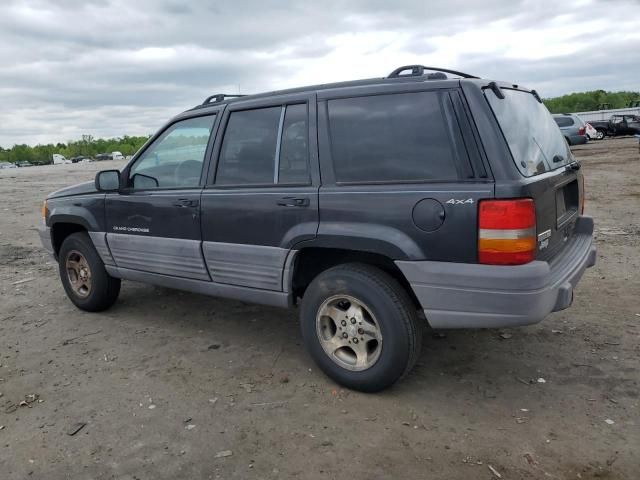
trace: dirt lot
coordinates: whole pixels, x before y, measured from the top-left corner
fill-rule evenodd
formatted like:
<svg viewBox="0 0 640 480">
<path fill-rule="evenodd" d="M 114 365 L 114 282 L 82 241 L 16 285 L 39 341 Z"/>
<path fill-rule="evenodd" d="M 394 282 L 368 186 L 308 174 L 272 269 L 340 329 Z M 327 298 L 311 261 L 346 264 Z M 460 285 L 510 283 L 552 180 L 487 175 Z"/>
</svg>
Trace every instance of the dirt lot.
<svg viewBox="0 0 640 480">
<path fill-rule="evenodd" d="M 82 313 L 65 298 L 54 261 L 41 250 L 36 230 L 41 199 L 54 189 L 91 178 L 99 168 L 112 168 L 113 162 L 0 170 L 0 479 L 75 479 L 332 478 L 526 479 L 640 478 L 640 273 L 640 156 L 635 139 L 613 139 L 576 148 L 575 153 L 583 162 L 587 187 L 586 211 L 596 219 L 599 260 L 579 285 L 573 307 L 534 326 L 509 330 L 451 331 L 439 336 L 428 331 L 419 364 L 406 380 L 382 394 L 366 395 L 340 389 L 317 370 L 302 347 L 295 311 L 284 311 L 126 282 L 116 306 L 104 314 Z"/>
</svg>

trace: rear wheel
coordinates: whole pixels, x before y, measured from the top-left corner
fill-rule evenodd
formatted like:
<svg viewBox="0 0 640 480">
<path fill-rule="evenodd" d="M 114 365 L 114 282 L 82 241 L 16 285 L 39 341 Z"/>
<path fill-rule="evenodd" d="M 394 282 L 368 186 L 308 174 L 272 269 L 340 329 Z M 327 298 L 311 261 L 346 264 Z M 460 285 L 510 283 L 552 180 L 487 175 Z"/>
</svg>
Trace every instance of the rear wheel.
<svg viewBox="0 0 640 480">
<path fill-rule="evenodd" d="M 369 392 L 379 391 L 392 385 L 412 368 L 419 354 L 422 340 L 422 324 L 417 317 L 416 308 L 406 292 L 395 279 L 380 269 L 362 264 L 344 264 L 330 269 L 320 274 L 306 290 L 301 307 L 301 327 L 305 345 L 320 368 L 335 381 L 351 389 Z"/>
<path fill-rule="evenodd" d="M 84 232 L 79 232 L 68 236 L 63 242 L 59 252 L 59 272 L 62 283 L 69 299 L 80 309 L 93 312 L 101 311 L 110 307 L 118 298 L 121 283 L 119 279 L 111 277 L 107 272 L 89 236 Z"/>
</svg>

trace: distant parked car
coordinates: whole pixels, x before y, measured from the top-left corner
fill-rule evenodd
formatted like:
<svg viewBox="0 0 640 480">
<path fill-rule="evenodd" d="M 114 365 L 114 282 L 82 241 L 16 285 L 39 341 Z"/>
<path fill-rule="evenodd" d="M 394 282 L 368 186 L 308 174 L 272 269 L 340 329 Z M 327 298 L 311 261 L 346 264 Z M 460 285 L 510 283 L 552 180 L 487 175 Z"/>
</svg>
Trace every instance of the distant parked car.
<svg viewBox="0 0 640 480">
<path fill-rule="evenodd" d="M 122 153 L 118 151 L 113 151 L 115 152 L 112 152 L 111 156 L 113 160 L 124 160 L 125 158 Z"/>
<path fill-rule="evenodd" d="M 586 124 L 585 122 L 585 132 L 590 141 L 591 140 L 597 139 L 598 140 L 603 138 L 603 135 L 596 130 L 588 121 Z"/>
<path fill-rule="evenodd" d="M 73 162 L 60 154 L 53 154 L 52 157 L 53 163 L 54 165 L 59 164 L 70 164 Z"/>
<path fill-rule="evenodd" d="M 89 157 L 82 155 L 74 157 L 73 157 L 70 159 L 72 163 L 79 163 L 89 158 Z"/>
<path fill-rule="evenodd" d="M 587 143 L 588 139 L 586 135 L 586 131 L 585 122 L 576 115 L 572 114 L 554 114 L 553 117 L 555 121 L 569 145 L 578 145 Z"/>
<path fill-rule="evenodd" d="M 18 161 L 17 163 L 16 161 L 16 166 L 19 167 L 29 167 L 34 165 L 28 161 Z"/>
<path fill-rule="evenodd" d="M 6 169 L 17 168 L 15 164 L 10 162 L 0 162 L 0 169 Z"/>
<path fill-rule="evenodd" d="M 113 158 L 111 154 L 102 153 L 104 154 L 99 154 L 95 155 L 95 160 L 98 161 L 112 160 Z"/>
<path fill-rule="evenodd" d="M 604 136 L 610 136 L 631 135 L 640 134 L 640 116 L 625 114 L 620 114 L 618 115 L 612 115 L 609 120 L 597 121 L 593 121 L 591 122 L 594 128 L 598 131 L 601 136 L 598 138 L 604 138 Z"/>
</svg>

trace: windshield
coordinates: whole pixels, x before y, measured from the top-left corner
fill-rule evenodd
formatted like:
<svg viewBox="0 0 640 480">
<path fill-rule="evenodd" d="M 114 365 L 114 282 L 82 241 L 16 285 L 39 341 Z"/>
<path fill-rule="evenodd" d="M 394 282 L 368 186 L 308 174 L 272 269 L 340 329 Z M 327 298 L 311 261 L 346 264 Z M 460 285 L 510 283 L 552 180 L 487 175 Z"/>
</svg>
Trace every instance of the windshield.
<svg viewBox="0 0 640 480">
<path fill-rule="evenodd" d="M 558 126 L 544 104 L 538 102 L 534 95 L 528 92 L 503 88 L 504 99 L 498 98 L 491 89 L 486 89 L 484 93 L 499 123 L 510 149 L 516 165 L 522 174 L 528 177 L 556 169 L 565 165 L 573 160 L 570 150 Z"/>
</svg>

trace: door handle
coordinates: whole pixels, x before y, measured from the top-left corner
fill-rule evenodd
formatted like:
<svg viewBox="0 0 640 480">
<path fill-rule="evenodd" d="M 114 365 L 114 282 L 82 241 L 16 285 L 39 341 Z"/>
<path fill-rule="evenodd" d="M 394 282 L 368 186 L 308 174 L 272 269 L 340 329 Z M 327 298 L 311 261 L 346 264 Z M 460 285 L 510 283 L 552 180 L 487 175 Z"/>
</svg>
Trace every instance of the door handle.
<svg viewBox="0 0 640 480">
<path fill-rule="evenodd" d="M 310 205 L 310 201 L 308 197 L 283 197 L 277 201 L 277 206 L 294 207 L 306 207 Z"/>
<path fill-rule="evenodd" d="M 180 207 L 178 208 L 197 207 L 199 204 L 199 200 L 185 199 L 179 199 L 173 203 L 173 206 Z"/>
</svg>

